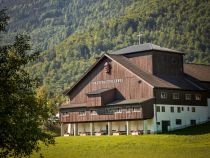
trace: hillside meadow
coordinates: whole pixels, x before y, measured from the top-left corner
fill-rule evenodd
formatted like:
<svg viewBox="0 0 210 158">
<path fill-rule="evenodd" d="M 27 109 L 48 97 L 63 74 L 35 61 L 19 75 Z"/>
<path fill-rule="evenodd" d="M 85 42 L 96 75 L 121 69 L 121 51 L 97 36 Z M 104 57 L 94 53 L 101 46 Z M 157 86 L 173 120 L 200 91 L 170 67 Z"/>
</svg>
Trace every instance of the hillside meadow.
<svg viewBox="0 0 210 158">
<path fill-rule="evenodd" d="M 55 145 L 47 147 L 42 146 L 42 151 L 39 153 L 35 153 L 32 157 L 33 158 L 39 157 L 39 154 L 41 153 L 46 158 L 119 158 L 170 158 L 208 158 L 210 154 L 210 123 L 194 128 L 190 128 L 183 130 L 167 134 L 146 135 L 134 136 L 103 136 L 95 137 L 97 136 L 73 137 L 57 137 Z"/>
</svg>

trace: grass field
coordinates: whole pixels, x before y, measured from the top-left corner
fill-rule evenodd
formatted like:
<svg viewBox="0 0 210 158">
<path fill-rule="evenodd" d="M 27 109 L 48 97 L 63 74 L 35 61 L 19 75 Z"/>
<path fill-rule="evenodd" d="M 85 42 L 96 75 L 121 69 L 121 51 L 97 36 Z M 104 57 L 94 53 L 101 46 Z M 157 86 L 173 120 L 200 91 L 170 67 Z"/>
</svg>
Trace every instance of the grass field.
<svg viewBox="0 0 210 158">
<path fill-rule="evenodd" d="M 205 125 L 201 125 L 197 127 L 193 127 L 167 134 L 152 135 L 132 136 L 102 136 L 98 137 L 94 136 L 76 137 L 56 137 L 56 145 L 47 147 L 42 147 L 41 153 L 47 158 L 210 158 L 210 123 L 206 123 Z M 34 154 L 31 158 L 39 157 L 39 154 Z"/>
</svg>

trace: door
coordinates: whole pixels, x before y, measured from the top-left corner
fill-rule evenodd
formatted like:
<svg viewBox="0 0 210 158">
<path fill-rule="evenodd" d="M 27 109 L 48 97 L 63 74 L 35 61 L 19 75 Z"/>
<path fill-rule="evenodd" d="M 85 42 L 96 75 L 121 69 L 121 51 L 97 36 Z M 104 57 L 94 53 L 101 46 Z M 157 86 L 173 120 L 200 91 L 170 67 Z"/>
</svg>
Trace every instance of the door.
<svg viewBox="0 0 210 158">
<path fill-rule="evenodd" d="M 162 132 L 168 132 L 168 126 L 170 125 L 170 121 L 162 121 Z"/>
<path fill-rule="evenodd" d="M 191 124 L 191 126 L 195 126 L 196 124 L 196 120 L 190 120 Z"/>
</svg>

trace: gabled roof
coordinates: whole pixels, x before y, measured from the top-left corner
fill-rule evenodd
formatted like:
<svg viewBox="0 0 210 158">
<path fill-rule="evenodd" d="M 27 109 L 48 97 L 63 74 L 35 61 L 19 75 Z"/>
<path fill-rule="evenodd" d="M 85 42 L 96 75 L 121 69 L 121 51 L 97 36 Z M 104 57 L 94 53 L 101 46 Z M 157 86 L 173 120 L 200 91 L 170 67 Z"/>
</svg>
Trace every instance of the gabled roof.
<svg viewBox="0 0 210 158">
<path fill-rule="evenodd" d="M 160 46 L 149 43 L 145 43 L 140 45 L 135 45 L 124 48 L 111 53 L 109 54 L 121 55 L 133 53 L 140 52 L 150 51 L 154 50 L 158 51 L 169 52 L 183 54 L 185 54 L 179 51 L 174 50 L 162 47 L 160 47 Z"/>
<path fill-rule="evenodd" d="M 206 82 L 210 82 L 210 65 L 194 64 L 184 64 L 184 72 L 189 75 L 195 78 L 200 81 Z"/>
</svg>

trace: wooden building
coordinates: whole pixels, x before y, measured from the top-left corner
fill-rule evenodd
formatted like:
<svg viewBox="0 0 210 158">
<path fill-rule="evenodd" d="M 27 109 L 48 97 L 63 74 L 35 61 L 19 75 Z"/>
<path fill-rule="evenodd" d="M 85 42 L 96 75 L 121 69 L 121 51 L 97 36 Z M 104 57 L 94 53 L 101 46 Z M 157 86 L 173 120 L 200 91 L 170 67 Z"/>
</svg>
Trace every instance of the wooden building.
<svg viewBox="0 0 210 158">
<path fill-rule="evenodd" d="M 207 121 L 210 116 L 210 97 L 209 93 L 210 87 L 210 66 L 190 64 L 184 64 L 183 59 L 184 53 L 148 43 L 131 46 L 108 54 L 104 54 L 72 87 L 63 93 L 69 98 L 68 102 L 61 104 L 60 109 L 61 134 L 68 133 L 68 135 L 97 135 L 106 134 L 110 135 L 129 134 L 135 135 L 140 134 L 163 132 L 201 123 Z M 65 132 L 64 125 L 68 124 L 68 128 Z"/>
</svg>

